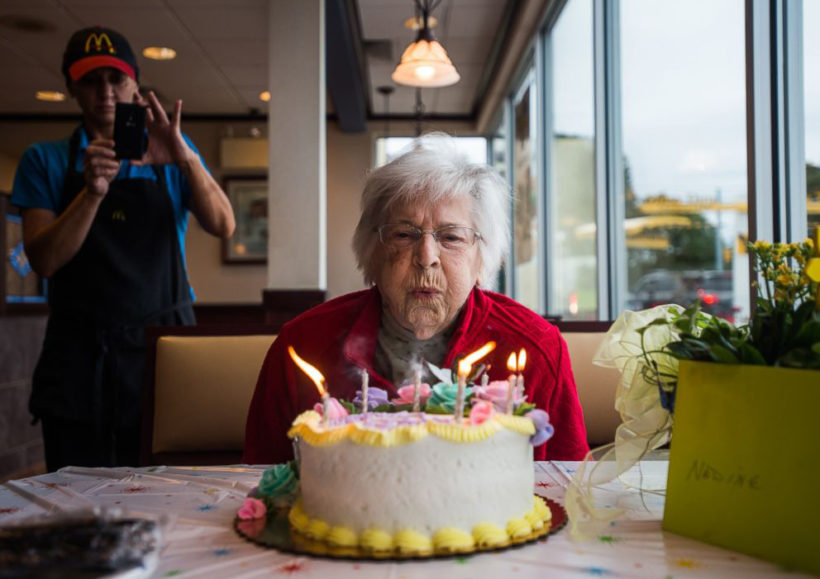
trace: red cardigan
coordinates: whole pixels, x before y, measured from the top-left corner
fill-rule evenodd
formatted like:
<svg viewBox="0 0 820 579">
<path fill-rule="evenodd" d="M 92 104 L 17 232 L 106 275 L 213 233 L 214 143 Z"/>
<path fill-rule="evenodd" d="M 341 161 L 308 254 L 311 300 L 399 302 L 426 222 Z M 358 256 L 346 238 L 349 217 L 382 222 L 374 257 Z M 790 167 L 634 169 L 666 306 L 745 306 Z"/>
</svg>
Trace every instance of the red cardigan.
<svg viewBox="0 0 820 579">
<path fill-rule="evenodd" d="M 377 287 L 338 297 L 311 309 L 285 325 L 270 349 L 262 366 L 247 418 L 243 462 L 250 464 L 272 464 L 293 459 L 292 445 L 285 435 L 295 417 L 320 400 L 315 386 L 292 361 L 287 352 L 287 345 L 293 346 L 299 356 L 323 373 L 330 396 L 351 401 L 361 384 L 361 368 L 369 371 L 370 385 L 386 390 L 391 399 L 397 395 L 396 387 L 378 374 L 373 366 L 381 313 L 381 300 Z M 527 363 L 524 375 L 527 399 L 548 412 L 556 433 L 548 442 L 535 449 L 535 460 L 582 460 L 588 450 L 582 410 L 579 402 L 566 344 L 557 329 L 535 313 L 506 296 L 475 288 L 461 310 L 458 326 L 452 337 L 443 367 L 450 368 L 456 355 L 469 353 L 492 339 L 499 345 L 481 362 L 490 364 L 490 381 L 507 379 L 506 360 L 510 353 L 524 347 L 527 351 Z"/>
</svg>

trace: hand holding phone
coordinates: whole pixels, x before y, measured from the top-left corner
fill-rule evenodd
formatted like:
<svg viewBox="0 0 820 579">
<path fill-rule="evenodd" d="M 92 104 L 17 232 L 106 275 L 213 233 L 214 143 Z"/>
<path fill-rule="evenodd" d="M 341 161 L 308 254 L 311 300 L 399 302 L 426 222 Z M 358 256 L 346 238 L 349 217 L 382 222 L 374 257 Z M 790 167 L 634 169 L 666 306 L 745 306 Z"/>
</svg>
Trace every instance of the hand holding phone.
<svg viewBox="0 0 820 579">
<path fill-rule="evenodd" d="M 141 159 L 147 150 L 147 143 L 148 137 L 145 130 L 146 122 L 146 108 L 138 104 L 124 103 L 117 102 L 115 107 L 114 148 L 117 159 Z"/>
</svg>

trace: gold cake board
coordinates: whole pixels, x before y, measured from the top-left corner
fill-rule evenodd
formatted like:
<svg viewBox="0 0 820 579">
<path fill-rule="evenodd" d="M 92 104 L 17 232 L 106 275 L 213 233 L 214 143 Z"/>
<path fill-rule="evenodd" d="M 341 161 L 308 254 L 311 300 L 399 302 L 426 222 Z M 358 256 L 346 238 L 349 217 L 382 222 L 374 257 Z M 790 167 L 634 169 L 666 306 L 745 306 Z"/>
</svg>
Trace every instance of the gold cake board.
<svg viewBox="0 0 820 579">
<path fill-rule="evenodd" d="M 423 560 L 437 558 L 462 557 L 478 553 L 502 551 L 546 539 L 548 535 L 556 533 L 566 525 L 568 517 L 564 508 L 558 503 L 545 497 L 540 497 L 545 501 L 551 512 L 551 524 L 520 538 L 513 539 L 503 544 L 485 547 L 477 546 L 467 551 L 448 550 L 425 553 L 402 553 L 395 551 L 376 551 L 366 550 L 359 547 L 336 547 L 323 542 L 310 539 L 291 529 L 287 515 L 290 507 L 282 508 L 266 519 L 248 520 L 235 519 L 234 528 L 241 537 L 259 546 L 276 549 L 280 551 L 325 558 L 381 561 Z"/>
</svg>

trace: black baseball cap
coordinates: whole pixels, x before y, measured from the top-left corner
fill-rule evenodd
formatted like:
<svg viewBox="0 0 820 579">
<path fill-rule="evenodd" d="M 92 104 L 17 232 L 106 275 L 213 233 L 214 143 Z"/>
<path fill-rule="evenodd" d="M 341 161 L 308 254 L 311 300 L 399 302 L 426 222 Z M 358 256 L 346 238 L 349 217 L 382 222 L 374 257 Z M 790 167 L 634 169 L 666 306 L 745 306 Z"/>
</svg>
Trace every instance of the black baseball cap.
<svg viewBox="0 0 820 579">
<path fill-rule="evenodd" d="M 97 68 L 108 67 L 117 69 L 139 82 L 139 70 L 134 53 L 125 37 L 113 29 L 97 26 L 78 30 L 73 34 L 68 43 L 63 56 L 62 70 L 67 82 L 77 80 L 89 72 Z"/>
</svg>

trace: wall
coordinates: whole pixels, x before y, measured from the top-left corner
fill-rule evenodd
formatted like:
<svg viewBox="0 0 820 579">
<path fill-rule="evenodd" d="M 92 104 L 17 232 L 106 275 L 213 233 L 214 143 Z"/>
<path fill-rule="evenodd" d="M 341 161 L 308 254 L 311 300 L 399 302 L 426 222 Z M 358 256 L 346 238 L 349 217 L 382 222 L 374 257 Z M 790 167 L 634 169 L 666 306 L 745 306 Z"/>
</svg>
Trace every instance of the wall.
<svg viewBox="0 0 820 579">
<path fill-rule="evenodd" d="M 383 122 L 371 123 L 367 133 L 343 134 L 334 122 L 327 122 L 327 228 L 328 249 L 327 296 L 333 297 L 365 287 L 357 269 L 351 247 L 352 234 L 358 219 L 360 194 L 368 171 L 372 165 L 374 142 L 384 129 Z M 260 303 L 267 277 L 264 265 L 226 265 L 221 262 L 221 241 L 204 232 L 192 217 L 186 240 L 187 265 L 190 279 L 200 304 L 237 304 Z M 0 122 L 0 184 L 8 182 L 10 186 L 16 161 L 29 144 L 36 141 L 60 139 L 74 130 L 75 122 L 7 122 Z M 267 129 L 264 123 L 248 121 L 183 121 L 183 129 L 192 138 L 215 177 L 220 181 L 225 174 L 259 174 L 248 170 L 220 170 L 219 143 L 226 136 L 247 136 L 252 129 L 258 129 L 264 138 Z M 439 130 L 462 136 L 473 135 L 469 123 L 425 123 L 423 131 Z M 390 129 L 393 136 L 414 135 L 415 123 L 392 123 Z"/>
<path fill-rule="evenodd" d="M 20 316 L 0 318 L 0 481 L 9 478 L 15 478 L 45 469 L 40 425 L 31 425 L 31 417 L 28 411 L 28 398 L 31 390 L 31 378 L 36 361 L 40 351 L 45 329 L 45 316 Z"/>
</svg>

